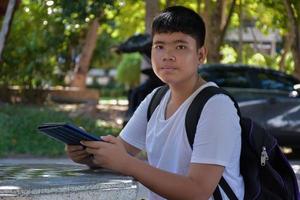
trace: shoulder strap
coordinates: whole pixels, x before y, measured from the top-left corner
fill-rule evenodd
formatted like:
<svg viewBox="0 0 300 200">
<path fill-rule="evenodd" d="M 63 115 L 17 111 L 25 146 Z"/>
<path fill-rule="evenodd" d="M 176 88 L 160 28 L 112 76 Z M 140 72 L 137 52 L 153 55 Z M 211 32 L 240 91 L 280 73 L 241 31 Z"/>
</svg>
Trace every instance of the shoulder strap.
<svg viewBox="0 0 300 200">
<path fill-rule="evenodd" d="M 239 117 L 241 117 L 240 112 L 238 105 L 231 95 L 226 91 L 224 89 L 213 86 L 210 86 L 203 89 L 203 90 L 199 92 L 192 102 L 187 111 L 185 119 L 185 125 L 190 146 L 193 148 L 194 139 L 198 122 L 200 118 L 201 113 L 207 101 L 213 96 L 219 94 L 224 94 L 230 97 L 234 104 L 238 112 Z"/>
<path fill-rule="evenodd" d="M 193 148 L 194 139 L 198 122 L 200 118 L 201 113 L 207 101 L 213 96 L 219 94 L 224 94 L 230 97 L 231 100 L 233 101 L 238 113 L 238 114 L 241 119 L 241 116 L 239 108 L 237 103 L 234 99 L 226 90 L 213 86 L 209 86 L 200 91 L 194 99 L 188 109 L 185 119 L 185 125 L 190 146 Z M 229 198 L 231 200 L 237 200 L 236 196 L 224 178 L 225 177 L 222 177 L 219 183 L 220 186 Z M 219 191 L 218 186 L 213 195 L 215 200 L 221 200 L 222 198 Z"/>
<path fill-rule="evenodd" d="M 223 177 L 224 176 L 222 176 L 219 183 L 219 186 L 217 186 L 213 194 L 214 200 L 222 200 L 222 198 L 219 187 L 220 186 L 226 194 L 229 199 L 232 200 L 238 200 L 238 199 L 226 181 Z"/>
<path fill-rule="evenodd" d="M 164 85 L 164 86 L 159 87 L 155 93 L 154 94 L 149 104 L 147 112 L 147 121 L 149 121 L 151 117 L 153 112 L 154 112 L 156 108 L 160 103 L 161 100 L 169 88 L 168 85 Z"/>
</svg>

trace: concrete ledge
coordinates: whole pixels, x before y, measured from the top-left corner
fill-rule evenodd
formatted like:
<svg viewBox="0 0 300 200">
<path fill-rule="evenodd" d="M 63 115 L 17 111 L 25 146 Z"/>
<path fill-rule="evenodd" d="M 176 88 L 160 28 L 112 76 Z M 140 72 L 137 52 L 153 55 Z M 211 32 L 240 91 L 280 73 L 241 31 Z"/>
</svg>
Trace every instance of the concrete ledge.
<svg viewBox="0 0 300 200">
<path fill-rule="evenodd" d="M 82 103 L 97 104 L 99 100 L 100 96 L 99 91 L 94 89 L 87 89 L 81 90 L 77 88 L 68 88 L 70 89 L 57 90 L 59 89 L 54 90 L 50 90 L 48 91 L 50 96 L 50 98 L 52 101 L 64 103 Z"/>
<path fill-rule="evenodd" d="M 91 170 L 82 166 L 49 164 L 36 164 L 32 165 L 28 164 L 20 165 L 0 165 L 0 199 L 11 200 L 56 200 L 60 199 L 85 200 L 116 200 L 120 199 L 129 200 L 135 200 L 137 197 L 137 187 L 138 183 L 131 177 L 121 175 L 104 169 Z"/>
<path fill-rule="evenodd" d="M 55 102 L 64 103 L 79 103 L 98 104 L 99 98 L 100 98 L 100 94 L 99 90 L 93 89 L 84 89 L 65 87 L 46 89 L 33 89 L 23 88 L 16 86 L 6 88 L 0 87 L 0 101 L 11 103 L 42 104 L 49 99 Z"/>
</svg>

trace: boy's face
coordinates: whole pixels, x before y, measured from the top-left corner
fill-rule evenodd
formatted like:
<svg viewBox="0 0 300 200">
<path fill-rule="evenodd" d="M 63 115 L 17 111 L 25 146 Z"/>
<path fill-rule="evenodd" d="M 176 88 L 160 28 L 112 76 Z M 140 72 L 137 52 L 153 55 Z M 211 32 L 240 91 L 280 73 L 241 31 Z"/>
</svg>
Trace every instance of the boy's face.
<svg viewBox="0 0 300 200">
<path fill-rule="evenodd" d="M 189 35 L 181 32 L 175 32 L 173 33 L 155 33 L 153 37 L 152 54 L 151 58 L 153 69 L 156 75 L 163 81 L 168 84 L 175 84 L 183 81 L 187 81 L 194 78 L 199 76 L 197 71 L 199 64 L 203 63 L 205 59 L 206 53 L 204 48 L 197 48 L 196 40 Z"/>
</svg>

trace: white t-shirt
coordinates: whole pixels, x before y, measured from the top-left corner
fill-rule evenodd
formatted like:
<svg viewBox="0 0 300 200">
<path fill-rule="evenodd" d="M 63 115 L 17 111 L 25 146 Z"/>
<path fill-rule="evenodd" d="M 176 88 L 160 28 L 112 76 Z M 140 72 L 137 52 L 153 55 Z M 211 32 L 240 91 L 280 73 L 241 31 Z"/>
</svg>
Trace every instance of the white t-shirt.
<svg viewBox="0 0 300 200">
<path fill-rule="evenodd" d="M 188 141 L 187 134 L 185 128 L 185 116 L 188 108 L 195 96 L 204 88 L 208 86 L 218 86 L 210 81 L 199 88 L 187 99 L 182 104 L 171 117 L 165 120 L 165 114 L 166 106 L 170 97 L 170 89 L 165 95 L 156 109 L 153 113 L 148 123 L 147 120 L 147 110 L 155 90 L 145 98 L 132 117 L 120 134 L 120 137 L 128 143 L 141 150 L 146 150 L 149 164 L 155 167 L 163 170 L 181 175 L 187 175 L 190 163 L 196 163 L 217 164 L 225 167 L 223 176 L 234 192 L 239 199 L 243 199 L 244 193 L 244 184 L 242 176 L 240 175 L 239 162 L 241 147 L 241 130 L 239 122 L 239 118 L 234 104 L 228 96 L 222 94 L 216 95 L 208 100 L 203 109 L 198 123 L 192 150 Z M 158 200 L 165 199 L 150 191 L 149 196 L 149 200 Z M 223 199 L 228 199 L 221 188 L 220 189 Z"/>
</svg>

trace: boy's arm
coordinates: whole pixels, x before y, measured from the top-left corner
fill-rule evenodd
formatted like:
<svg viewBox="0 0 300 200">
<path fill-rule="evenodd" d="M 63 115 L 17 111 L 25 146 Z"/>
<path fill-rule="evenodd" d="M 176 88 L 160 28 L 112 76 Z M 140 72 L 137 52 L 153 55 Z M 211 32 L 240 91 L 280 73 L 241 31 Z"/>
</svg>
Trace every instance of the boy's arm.
<svg viewBox="0 0 300 200">
<path fill-rule="evenodd" d="M 121 141 L 122 144 L 125 148 L 127 152 L 128 153 L 133 156 L 136 156 L 141 150 L 131 145 L 125 141 L 119 136 L 116 138 L 120 141 Z"/>
<path fill-rule="evenodd" d="M 117 171 L 124 174 L 132 176 L 144 185 L 154 192 L 168 199 L 182 199 L 187 200 L 192 199 L 203 199 L 207 200 L 213 193 L 224 171 L 224 167 L 219 165 L 201 164 L 190 164 L 189 172 L 187 176 L 179 175 L 161 170 L 151 166 L 145 162 L 140 160 L 139 159 L 129 155 L 119 139 L 112 136 L 107 136 L 103 138 L 106 142 L 83 141 L 82 144 L 87 145 L 86 151 L 94 155 L 94 163 L 103 167 Z"/>
<path fill-rule="evenodd" d="M 190 164 L 188 176 L 183 176 L 172 173 L 167 172 L 153 167 L 144 162 L 132 157 L 129 162 L 125 170 L 125 174 L 131 175 L 148 188 L 152 191 L 156 193 L 165 198 L 174 200 L 178 199 L 207 200 L 212 195 L 222 176 L 225 167 L 219 165 L 203 164 Z"/>
</svg>

